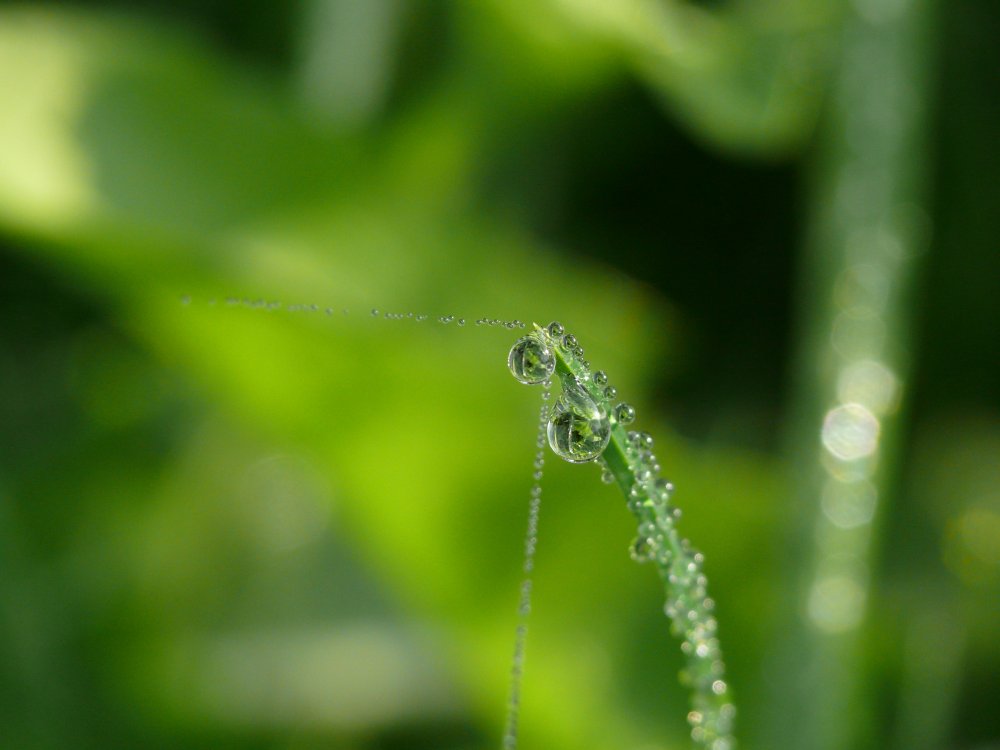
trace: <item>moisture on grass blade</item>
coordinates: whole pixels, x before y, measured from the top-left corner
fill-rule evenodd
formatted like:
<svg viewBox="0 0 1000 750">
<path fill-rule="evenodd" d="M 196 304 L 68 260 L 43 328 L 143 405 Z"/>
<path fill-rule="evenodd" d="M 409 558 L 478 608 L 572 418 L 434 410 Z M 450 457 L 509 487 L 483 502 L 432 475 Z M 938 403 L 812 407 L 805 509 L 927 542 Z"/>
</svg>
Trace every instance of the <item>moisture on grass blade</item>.
<svg viewBox="0 0 1000 750">
<path fill-rule="evenodd" d="M 518 381 L 528 384 L 546 382 L 551 374 L 557 375 L 563 391 L 548 415 L 547 433 L 550 446 L 557 455 L 572 463 L 598 461 L 603 464 L 602 478 L 608 483 L 617 483 L 638 523 L 638 533 L 630 552 L 637 562 L 652 562 L 664 584 L 667 599 L 664 609 L 675 635 L 683 639 L 681 648 L 688 660 L 681 679 L 692 691 L 692 706 L 688 716 L 695 745 L 710 750 L 731 750 L 735 745 L 732 734 L 735 708 L 729 697 L 712 599 L 708 597 L 702 557 L 675 529 L 681 511 L 670 503 L 673 486 L 660 476 L 660 467 L 653 452 L 654 442 L 650 435 L 625 429 L 635 420 L 635 410 L 629 404 L 617 401 L 617 391 L 603 371 L 592 371 L 575 336 L 566 333 L 561 324 L 553 322 L 546 329 L 535 325 L 535 331 L 515 342 L 507 362 Z M 519 680 L 521 663 L 517 663 L 516 675 Z"/>
</svg>

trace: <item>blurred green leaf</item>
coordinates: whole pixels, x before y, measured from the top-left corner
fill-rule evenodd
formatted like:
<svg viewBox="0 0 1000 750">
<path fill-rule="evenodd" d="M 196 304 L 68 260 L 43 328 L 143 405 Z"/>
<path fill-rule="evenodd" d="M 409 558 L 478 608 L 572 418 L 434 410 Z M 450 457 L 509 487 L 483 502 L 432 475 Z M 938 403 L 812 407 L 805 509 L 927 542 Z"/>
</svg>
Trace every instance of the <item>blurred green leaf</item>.
<svg viewBox="0 0 1000 750">
<path fill-rule="evenodd" d="M 463 685 L 485 727 L 500 726 L 516 601 L 518 561 L 532 450 L 534 399 L 505 372 L 504 360 L 514 332 L 472 326 L 475 316 L 515 312 L 541 322 L 558 317 L 580 334 L 594 362 L 605 365 L 642 410 L 642 391 L 671 327 L 670 312 L 643 288 L 602 268 L 567 261 L 501 222 L 464 210 L 475 151 L 461 97 L 432 98 L 380 134 L 352 138 L 312 127 L 279 86 L 245 75 L 204 48 L 130 21 L 72 12 L 5 10 L 0 25 L 0 140 L 0 221 L 114 310 L 123 326 L 169 371 L 186 373 L 226 416 L 278 450 L 304 456 L 335 491 L 332 506 L 365 576 L 415 618 L 432 624 L 441 672 Z M 641 678 L 655 692 L 679 691 L 659 655 L 672 652 L 655 581 L 627 560 L 630 524 L 620 500 L 587 468 L 550 467 L 530 654 L 524 733 L 546 747 L 608 747 L 684 734 L 681 708 L 666 717 L 662 700 L 633 706 L 637 685 L 621 665 L 649 658 Z M 245 529 L 272 523 L 270 505 L 255 499 L 224 438 L 192 441 L 162 483 L 145 478 L 116 501 L 120 509 L 94 521 L 79 542 L 82 561 L 103 545 L 114 552 L 95 558 L 132 582 L 131 595 L 155 645 L 145 657 L 124 652 L 117 680 L 151 683 L 137 693 L 170 706 L 199 678 L 181 715 L 204 710 L 199 698 L 239 682 L 238 659 L 203 655 L 212 631 L 234 626 L 241 603 L 212 572 L 241 570 L 238 560 L 256 546 Z M 691 528 L 713 527 L 713 503 L 740 501 L 763 526 L 774 497 L 774 475 L 766 464 L 720 454 L 707 467 L 680 442 L 666 442 L 669 465 L 681 486 L 702 487 Z M 468 315 L 466 328 L 376 320 L 366 312 L 373 305 L 389 311 Z M 95 393 L 84 372 L 83 398 L 111 427 L 133 418 Z M 252 641 L 265 670 L 297 635 Z M 283 300 L 281 313 L 224 305 L 229 294 L 241 299 Z M 167 664 L 206 658 L 219 669 L 176 674 L 162 669 Z M 720 566 L 767 562 L 745 548 L 718 558 Z M 662 631 L 636 655 L 635 628 L 648 632 L 650 622 L 663 623 Z M 152 485 L 160 499 L 150 507 L 133 507 L 133 493 Z M 201 505 L 219 491 L 241 499 L 233 507 Z M 241 720 L 245 713 L 218 710 L 216 721 Z M 297 303 L 318 303 L 317 312 L 289 312 Z M 109 479 L 100 472 L 89 480 L 98 493 Z M 200 462 L 186 481 L 184 465 Z M 302 719 L 278 712 L 278 722 Z"/>
<path fill-rule="evenodd" d="M 770 0 L 766 2 L 732 2 L 715 9 L 677 0 L 622 0 L 618 2 L 593 2 L 589 0 L 549 0 L 548 5 L 566 22 L 576 27 L 584 38 L 596 39 L 618 51 L 642 77 L 663 95 L 666 105 L 687 124 L 692 134 L 728 151 L 764 155 L 783 155 L 800 147 L 813 131 L 827 78 L 843 5 L 816 0 Z M 523 1 L 503 5 L 519 7 L 521 16 L 532 16 L 525 6 L 536 4 Z"/>
</svg>

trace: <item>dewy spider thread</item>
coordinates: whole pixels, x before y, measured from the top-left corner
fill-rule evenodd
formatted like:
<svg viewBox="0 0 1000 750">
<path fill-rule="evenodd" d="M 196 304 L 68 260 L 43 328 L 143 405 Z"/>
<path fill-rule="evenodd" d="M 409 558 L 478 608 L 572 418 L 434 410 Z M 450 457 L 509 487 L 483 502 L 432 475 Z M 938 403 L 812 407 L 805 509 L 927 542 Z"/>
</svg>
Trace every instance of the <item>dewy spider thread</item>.
<svg viewBox="0 0 1000 750">
<path fill-rule="evenodd" d="M 535 448 L 533 482 L 530 493 L 528 520 L 524 543 L 523 578 L 520 589 L 518 608 L 518 621 L 516 629 L 510 676 L 510 685 L 503 741 L 503 750 L 516 750 L 518 743 L 521 693 L 529 615 L 531 610 L 532 578 L 537 541 L 539 512 L 541 502 L 546 432 L 549 421 L 549 403 L 551 381 L 547 378 L 542 382 L 543 390 Z"/>
</svg>

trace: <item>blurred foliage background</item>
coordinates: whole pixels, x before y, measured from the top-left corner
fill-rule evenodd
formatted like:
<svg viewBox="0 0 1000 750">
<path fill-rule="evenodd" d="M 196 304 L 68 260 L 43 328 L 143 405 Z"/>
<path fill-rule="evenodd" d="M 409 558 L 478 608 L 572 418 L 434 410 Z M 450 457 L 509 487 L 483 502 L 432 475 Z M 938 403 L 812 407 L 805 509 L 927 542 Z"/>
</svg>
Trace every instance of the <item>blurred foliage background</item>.
<svg viewBox="0 0 1000 750">
<path fill-rule="evenodd" d="M 678 490 L 684 530 L 705 553 L 745 748 L 1000 748 L 1000 360 L 997 349 L 1000 212 L 1000 7 L 986 0 L 605 0 L 302 0 L 290 2 L 113 2 L 5 4 L 0 18 L 0 748 L 489 748 L 500 743 L 538 402 L 503 367 L 514 332 L 471 325 L 480 316 L 563 321 L 636 408 Z M 678 645 L 668 632 L 655 575 L 629 561 L 630 515 L 595 469 L 548 462 L 522 720 L 524 748 L 684 748 L 688 743 Z M 375 319 L 369 309 L 468 317 L 467 327 Z M 226 299 L 282 301 L 280 311 L 226 304 Z"/>
</svg>

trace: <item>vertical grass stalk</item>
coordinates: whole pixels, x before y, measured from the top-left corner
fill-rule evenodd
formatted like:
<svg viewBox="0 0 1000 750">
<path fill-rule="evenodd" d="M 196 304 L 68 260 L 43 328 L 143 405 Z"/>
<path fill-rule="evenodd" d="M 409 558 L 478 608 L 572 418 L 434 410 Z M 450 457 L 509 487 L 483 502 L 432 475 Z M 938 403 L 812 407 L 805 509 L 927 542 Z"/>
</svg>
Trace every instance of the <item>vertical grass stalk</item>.
<svg viewBox="0 0 1000 750">
<path fill-rule="evenodd" d="M 789 568 L 798 611 L 787 613 L 782 650 L 764 681 L 778 687 L 770 703 L 774 710 L 759 746 L 822 750 L 878 745 L 871 733 L 873 695 L 865 695 L 862 632 L 872 596 L 872 569 L 876 564 L 879 521 L 893 490 L 895 437 L 900 421 L 901 396 L 909 368 L 914 281 L 929 229 L 922 207 L 926 164 L 925 121 L 930 21 L 933 0 L 866 0 L 853 4 L 841 38 L 841 60 L 818 149 L 810 231 L 800 293 L 799 361 L 789 437 L 794 479 L 794 553 Z"/>
</svg>

